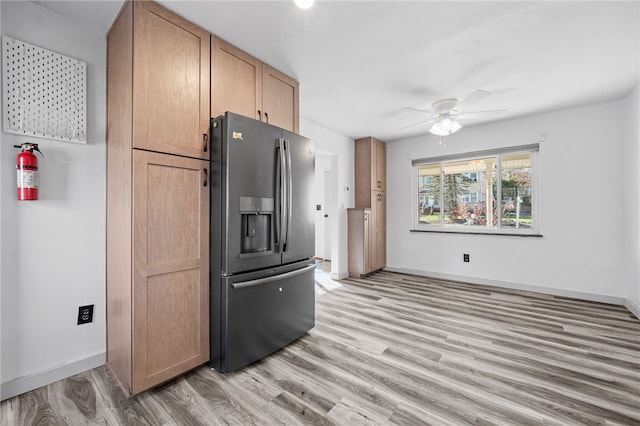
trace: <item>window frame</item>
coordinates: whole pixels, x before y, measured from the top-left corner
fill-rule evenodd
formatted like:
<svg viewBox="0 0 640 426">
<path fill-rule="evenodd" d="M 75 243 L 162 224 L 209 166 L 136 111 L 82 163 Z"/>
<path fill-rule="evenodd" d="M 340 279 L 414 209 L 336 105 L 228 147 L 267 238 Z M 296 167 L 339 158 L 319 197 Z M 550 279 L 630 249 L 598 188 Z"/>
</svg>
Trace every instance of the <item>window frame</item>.
<svg viewBox="0 0 640 426">
<path fill-rule="evenodd" d="M 540 236 L 539 186 L 538 182 L 539 168 L 539 144 L 532 144 L 465 153 L 415 159 L 411 160 L 412 172 L 412 231 L 463 234 L 507 235 L 526 236 Z M 443 165 L 448 162 L 459 161 L 469 161 L 491 157 L 496 157 L 497 202 L 502 205 L 502 155 L 530 152 L 531 158 L 531 193 L 532 197 L 531 212 L 534 225 L 530 228 L 502 228 L 502 216 L 498 215 L 496 227 L 468 226 L 453 226 L 444 224 L 444 210 L 440 208 L 440 224 L 432 224 L 420 223 L 418 187 L 419 165 L 439 164 L 441 178 L 444 172 Z M 442 205 L 442 192 L 444 188 L 440 187 L 440 202 Z"/>
</svg>

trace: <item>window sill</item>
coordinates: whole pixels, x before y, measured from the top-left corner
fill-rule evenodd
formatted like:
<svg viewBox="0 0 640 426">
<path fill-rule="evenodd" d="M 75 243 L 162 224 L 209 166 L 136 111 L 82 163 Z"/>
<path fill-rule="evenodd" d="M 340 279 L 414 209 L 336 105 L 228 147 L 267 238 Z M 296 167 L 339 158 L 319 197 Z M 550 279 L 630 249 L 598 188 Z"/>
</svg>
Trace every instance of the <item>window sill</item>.
<svg viewBox="0 0 640 426">
<path fill-rule="evenodd" d="M 427 233 L 455 234 L 470 235 L 483 235 L 498 236 L 521 237 L 528 237 L 541 238 L 544 236 L 542 234 L 532 233 L 524 233 L 502 232 L 495 231 L 495 232 L 474 231 L 470 231 L 433 229 L 410 229 L 410 232 Z"/>
</svg>

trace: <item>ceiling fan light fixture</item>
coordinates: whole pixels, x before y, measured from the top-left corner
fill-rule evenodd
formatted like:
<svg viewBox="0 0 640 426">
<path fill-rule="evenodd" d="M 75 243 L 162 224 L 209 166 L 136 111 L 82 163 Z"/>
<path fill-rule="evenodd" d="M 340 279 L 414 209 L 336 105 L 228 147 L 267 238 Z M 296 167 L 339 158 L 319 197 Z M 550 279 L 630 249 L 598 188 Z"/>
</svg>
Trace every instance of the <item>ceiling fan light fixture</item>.
<svg viewBox="0 0 640 426">
<path fill-rule="evenodd" d="M 443 117 L 433 124 L 429 131 L 434 135 L 443 136 L 447 136 L 452 134 L 456 132 L 462 128 L 461 124 L 455 120 L 448 117 Z"/>
<path fill-rule="evenodd" d="M 315 0 L 294 0 L 295 5 L 301 9 L 310 9 L 314 4 Z"/>
</svg>

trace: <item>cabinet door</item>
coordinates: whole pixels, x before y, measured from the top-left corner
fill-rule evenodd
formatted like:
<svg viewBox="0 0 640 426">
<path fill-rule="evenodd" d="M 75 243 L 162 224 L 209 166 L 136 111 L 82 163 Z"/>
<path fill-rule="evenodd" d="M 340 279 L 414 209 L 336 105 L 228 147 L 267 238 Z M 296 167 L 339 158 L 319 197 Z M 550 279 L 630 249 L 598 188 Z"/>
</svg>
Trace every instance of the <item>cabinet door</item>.
<svg viewBox="0 0 640 426">
<path fill-rule="evenodd" d="M 213 41 L 211 63 L 211 116 L 216 117 L 229 111 L 252 118 L 260 120 L 262 115 L 262 63 L 258 60 L 230 44 L 216 37 L 212 37 Z"/>
<path fill-rule="evenodd" d="M 378 159 L 379 151 L 377 146 L 379 142 L 372 138 L 369 138 L 369 156 L 368 160 L 370 165 L 370 183 L 371 191 L 379 191 L 381 184 L 378 177 Z M 373 197 L 371 200 L 372 207 L 376 200 Z"/>
<path fill-rule="evenodd" d="M 299 86 L 298 82 L 284 74 L 263 63 L 263 116 L 262 121 L 266 122 L 293 132 L 298 134 L 299 128 L 298 104 L 299 100 Z"/>
<path fill-rule="evenodd" d="M 372 231 L 373 226 L 372 219 L 372 214 L 370 210 L 364 210 L 364 221 L 363 225 L 364 229 L 363 233 L 364 237 L 363 239 L 364 251 L 364 273 L 368 273 L 374 270 L 374 257 L 373 259 L 374 253 L 372 242 L 373 238 Z"/>
<path fill-rule="evenodd" d="M 378 190 L 385 192 L 386 190 L 386 144 L 380 141 L 375 141 L 376 160 L 372 167 L 375 167 L 378 184 Z"/>
<path fill-rule="evenodd" d="M 377 249 L 378 249 L 377 256 L 377 269 L 383 269 L 386 265 L 386 192 L 380 192 L 378 197 L 376 197 L 377 213 L 377 227 L 379 232 L 378 234 Z"/>
<path fill-rule="evenodd" d="M 133 242 L 134 269 L 133 286 L 133 379 L 132 392 L 137 393 L 176 376 L 209 360 L 209 210 L 208 161 L 150 152 L 134 150 L 133 159 Z"/>
<path fill-rule="evenodd" d="M 371 191 L 386 191 L 386 145 L 382 142 L 373 138 L 370 138 L 370 175 Z M 375 200 L 371 200 L 372 204 Z"/>
<path fill-rule="evenodd" d="M 354 146 L 354 156 L 355 178 L 354 185 L 355 189 L 354 194 L 354 204 L 356 208 L 371 208 L 372 204 L 371 196 L 372 191 L 376 189 L 373 183 L 373 174 L 371 162 L 372 157 L 371 148 L 371 137 L 355 139 Z"/>
<path fill-rule="evenodd" d="M 348 265 L 349 277 L 358 278 L 372 271 L 372 248 L 371 244 L 372 220 L 371 209 L 348 209 Z"/>
<path fill-rule="evenodd" d="M 151 1 L 135 1 L 134 6 L 133 113 L 133 147 L 205 159 L 209 158 L 207 135 L 209 126 L 210 66 L 210 34 Z"/>
<path fill-rule="evenodd" d="M 372 191 L 371 198 L 372 198 L 371 219 L 371 239 L 372 261 L 371 259 L 372 270 L 377 270 L 383 268 L 386 262 L 386 212 L 385 193 L 378 191 Z"/>
</svg>

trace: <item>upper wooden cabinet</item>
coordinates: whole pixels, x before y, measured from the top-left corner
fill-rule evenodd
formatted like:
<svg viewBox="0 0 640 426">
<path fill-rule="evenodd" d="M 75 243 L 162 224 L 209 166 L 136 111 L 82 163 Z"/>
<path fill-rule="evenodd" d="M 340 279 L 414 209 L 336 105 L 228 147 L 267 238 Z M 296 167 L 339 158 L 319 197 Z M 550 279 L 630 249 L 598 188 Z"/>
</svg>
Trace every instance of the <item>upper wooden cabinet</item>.
<svg viewBox="0 0 640 426">
<path fill-rule="evenodd" d="M 223 115 L 226 111 L 230 111 L 259 120 L 258 112 L 262 107 L 262 63 L 257 59 L 219 38 L 212 36 L 212 44 L 211 67 L 212 71 L 211 86 L 211 113 L 212 117 Z"/>
<path fill-rule="evenodd" d="M 299 129 L 299 86 L 298 82 L 268 65 L 263 64 L 263 116 L 262 120 L 279 127 L 298 133 Z"/>
<path fill-rule="evenodd" d="M 378 140 L 372 138 L 371 151 L 372 158 L 371 183 L 371 189 L 379 191 L 386 192 L 386 144 Z"/>
<path fill-rule="evenodd" d="M 133 90 L 133 147 L 138 148 L 205 159 L 209 158 L 208 146 L 210 79 L 210 34 L 202 29 L 153 2 L 145 1 L 134 1 L 132 28 L 133 57 L 131 74 Z"/>
<path fill-rule="evenodd" d="M 372 208 L 376 200 L 372 199 L 372 191 L 377 191 L 386 192 L 386 144 L 372 137 L 368 137 L 355 140 L 355 168 L 356 172 L 355 183 L 355 208 Z"/>
<path fill-rule="evenodd" d="M 297 133 L 299 129 L 299 85 L 297 81 L 253 57 L 234 46 L 217 37 L 212 36 L 211 72 L 211 115 L 215 117 L 230 111 L 284 128 Z"/>
</svg>

